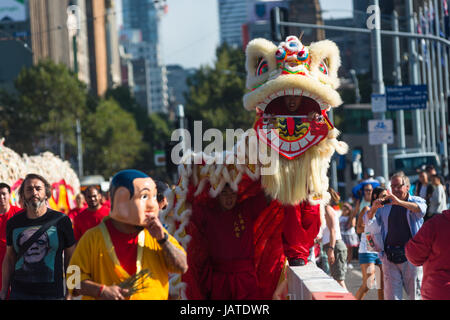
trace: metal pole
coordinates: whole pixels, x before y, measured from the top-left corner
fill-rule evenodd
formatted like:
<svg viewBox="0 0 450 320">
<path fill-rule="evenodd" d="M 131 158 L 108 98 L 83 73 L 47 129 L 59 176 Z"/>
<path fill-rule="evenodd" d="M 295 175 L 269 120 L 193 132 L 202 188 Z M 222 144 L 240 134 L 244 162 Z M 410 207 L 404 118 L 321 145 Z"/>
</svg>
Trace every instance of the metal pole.
<svg viewBox="0 0 450 320">
<path fill-rule="evenodd" d="M 78 174 L 79 178 L 82 178 L 83 176 L 83 160 L 82 147 L 81 128 L 80 120 L 78 118 L 76 121 L 77 145 L 78 155 Z"/>
<path fill-rule="evenodd" d="M 394 63 L 395 85 L 401 86 L 402 84 L 401 62 L 400 53 L 400 42 L 398 37 L 394 37 L 394 43 L 393 47 L 394 51 Z M 397 127 L 397 137 L 398 135 L 397 141 L 399 149 L 401 149 L 401 153 L 405 153 L 406 145 L 405 139 L 404 116 L 404 110 L 397 110 L 397 122 L 396 120 Z M 399 30 L 398 18 L 398 14 L 394 9 L 393 13 L 392 24 L 394 32 Z"/>
<path fill-rule="evenodd" d="M 428 105 L 430 117 L 431 133 L 431 151 L 437 153 L 436 146 L 436 123 L 435 104 L 433 90 L 433 71 L 431 67 L 431 58 L 430 53 L 431 47 L 427 40 L 426 46 L 427 48 L 426 60 L 427 68 L 427 74 L 428 100 Z"/>
<path fill-rule="evenodd" d="M 422 140 L 421 146 L 422 152 L 429 151 L 429 144 L 430 144 L 428 119 L 427 108 L 419 110 L 420 114 L 421 124 L 421 142 Z M 422 60 L 420 55 L 421 41 L 423 40 L 415 38 L 414 41 L 416 45 L 417 51 L 417 59 L 418 82 L 423 85 L 426 81 L 422 81 L 422 70 L 421 66 L 422 66 L 421 62 Z M 414 23 L 415 29 L 418 33 L 418 22 L 417 13 L 414 13 Z"/>
<path fill-rule="evenodd" d="M 424 112 L 425 123 L 426 135 L 426 151 L 431 153 L 432 149 L 432 142 L 435 137 L 433 133 L 434 131 L 434 120 L 431 124 L 432 117 L 430 117 L 430 104 L 428 101 L 428 105 Z M 423 84 L 427 84 L 427 67 L 428 61 L 426 49 L 426 43 L 424 39 L 421 39 L 419 48 L 420 48 L 421 61 L 420 66 L 421 64 L 421 80 Z M 430 96 L 430 88 L 428 84 L 427 88 Z M 419 8 L 420 15 L 422 15 L 422 8 Z M 421 31 L 425 33 L 425 30 Z"/>
<path fill-rule="evenodd" d="M 442 148 L 440 148 L 440 152 L 442 155 L 442 165 L 444 177 L 448 175 L 448 153 L 447 146 L 446 123 L 445 113 L 444 92 L 443 80 L 442 69 L 442 63 L 441 44 L 437 42 L 437 66 L 439 83 L 439 94 L 438 99 L 440 107 L 440 113 L 441 121 L 440 132 L 441 136 L 440 139 L 442 143 Z M 435 31 L 437 36 L 440 36 L 439 9 L 437 0 L 434 0 L 435 14 Z"/>
<path fill-rule="evenodd" d="M 356 71 L 354 69 L 350 69 L 349 72 L 351 76 L 355 86 L 355 103 L 358 104 L 359 104 L 361 99 L 359 87 L 359 83 L 358 79 L 356 75 Z"/>
<path fill-rule="evenodd" d="M 433 97 L 433 108 L 435 120 L 435 130 L 436 140 L 434 140 L 434 143 L 437 144 L 439 143 L 440 129 L 440 112 L 438 88 L 437 70 L 436 65 L 436 53 L 434 43 L 430 41 L 430 48 L 431 54 L 430 67 L 432 70 L 432 75 Z M 432 26 L 431 21 L 428 21 L 428 28 L 432 34 Z M 439 152 L 439 150 L 436 151 Z"/>
<path fill-rule="evenodd" d="M 383 78 L 382 58 L 380 25 L 380 13 L 379 0 L 372 0 L 371 3 L 373 5 L 377 8 L 376 15 L 376 27 L 371 29 L 371 47 L 372 69 L 372 79 L 373 93 L 378 94 L 385 94 L 385 88 Z M 389 177 L 388 176 L 388 159 L 387 144 L 382 144 L 380 147 L 380 158 L 382 171 L 382 175 L 387 181 Z M 375 114 L 375 118 L 382 120 L 386 119 L 384 112 Z"/>
<path fill-rule="evenodd" d="M 408 43 L 409 61 L 409 80 L 410 84 L 419 84 L 418 77 L 418 66 L 417 51 L 415 41 L 410 37 Z M 416 148 L 421 148 L 421 120 L 419 109 L 414 109 L 416 110 L 412 110 L 413 126 L 413 133 L 415 145 Z M 413 9 L 413 5 L 412 0 L 407 0 L 405 8 L 406 12 L 408 33 L 415 33 L 414 22 Z"/>
</svg>

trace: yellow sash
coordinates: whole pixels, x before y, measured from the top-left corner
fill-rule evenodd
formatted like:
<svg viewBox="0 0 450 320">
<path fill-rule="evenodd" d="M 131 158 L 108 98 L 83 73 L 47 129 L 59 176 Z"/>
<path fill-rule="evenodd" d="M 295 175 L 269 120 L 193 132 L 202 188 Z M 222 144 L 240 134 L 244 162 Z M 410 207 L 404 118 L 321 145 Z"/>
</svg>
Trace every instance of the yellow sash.
<svg viewBox="0 0 450 320">
<path fill-rule="evenodd" d="M 109 233 L 105 224 L 105 219 L 100 223 L 100 228 L 102 232 L 106 247 L 108 253 L 110 257 L 114 264 L 115 269 L 114 270 L 116 274 L 122 281 L 130 277 L 128 273 L 120 264 L 120 262 L 117 256 Z M 145 242 L 145 232 L 143 229 L 138 235 L 138 245 L 137 252 L 136 269 L 136 273 L 140 272 L 142 268 L 142 264 L 143 250 Z"/>
</svg>

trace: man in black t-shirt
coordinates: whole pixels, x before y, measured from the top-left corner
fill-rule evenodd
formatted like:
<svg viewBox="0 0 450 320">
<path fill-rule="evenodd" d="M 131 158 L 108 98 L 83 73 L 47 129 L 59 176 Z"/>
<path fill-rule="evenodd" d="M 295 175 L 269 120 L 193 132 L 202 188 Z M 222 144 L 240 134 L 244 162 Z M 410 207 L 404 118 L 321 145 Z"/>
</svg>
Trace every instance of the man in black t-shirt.
<svg viewBox="0 0 450 320">
<path fill-rule="evenodd" d="M 28 174 L 20 187 L 19 194 L 25 206 L 26 210 L 16 215 L 8 221 L 6 226 L 7 250 L 3 264 L 2 290 L 0 294 L 0 299 L 5 299 L 9 287 L 11 290 L 10 299 L 24 300 L 31 299 L 35 300 L 42 299 L 61 299 L 65 298 L 64 285 L 64 275 L 75 247 L 75 241 L 71 222 L 69 218 L 62 213 L 49 209 L 46 205 L 47 200 L 51 195 L 51 185 L 42 177 L 35 174 Z M 31 244 L 21 257 L 17 256 L 25 242 L 46 223 L 53 221 L 62 215 L 62 218 L 55 222 Z"/>
</svg>

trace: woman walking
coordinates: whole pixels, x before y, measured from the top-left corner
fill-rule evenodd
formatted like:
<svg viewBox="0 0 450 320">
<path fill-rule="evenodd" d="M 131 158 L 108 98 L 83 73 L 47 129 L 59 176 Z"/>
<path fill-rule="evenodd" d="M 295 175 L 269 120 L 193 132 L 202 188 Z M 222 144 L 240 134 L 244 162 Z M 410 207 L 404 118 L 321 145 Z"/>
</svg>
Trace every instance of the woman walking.
<svg viewBox="0 0 450 320">
<path fill-rule="evenodd" d="M 371 280 L 375 279 L 375 268 L 379 266 L 380 272 L 380 281 L 381 285 L 378 291 L 378 300 L 384 300 L 383 285 L 383 274 L 381 266 L 381 261 L 377 252 L 373 250 L 368 242 L 365 232 L 365 226 L 368 220 L 368 212 L 376 209 L 372 209 L 373 201 L 383 201 L 387 194 L 386 188 L 377 187 L 372 191 L 371 205 L 363 208 L 358 218 L 356 231 L 361 234 L 361 239 L 359 249 L 359 261 L 363 277 L 362 284 L 354 297 L 359 300 L 363 299 L 369 289 L 368 282 Z"/>
<path fill-rule="evenodd" d="M 342 205 L 342 213 L 339 219 L 340 229 L 342 238 L 347 248 L 347 269 L 353 269 L 353 265 L 351 263 L 352 258 L 354 249 L 359 246 L 359 238 L 357 234 L 355 229 L 356 223 L 356 217 L 352 216 L 353 207 L 347 202 Z"/>
</svg>

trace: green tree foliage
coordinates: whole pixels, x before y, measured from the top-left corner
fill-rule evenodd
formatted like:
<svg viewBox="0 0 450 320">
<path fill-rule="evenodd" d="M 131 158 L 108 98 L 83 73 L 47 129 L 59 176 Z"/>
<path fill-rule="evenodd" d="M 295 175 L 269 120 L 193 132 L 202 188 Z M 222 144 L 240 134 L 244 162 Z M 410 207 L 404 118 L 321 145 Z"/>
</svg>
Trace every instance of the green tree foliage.
<svg viewBox="0 0 450 320">
<path fill-rule="evenodd" d="M 83 140 L 85 148 L 84 157 L 86 174 L 100 173 L 105 177 L 109 177 L 121 169 L 132 168 L 139 159 L 140 153 L 144 146 L 142 142 L 142 135 L 138 130 L 132 114 L 123 110 L 115 100 L 111 99 L 106 100 L 102 99 L 96 109 L 95 113 L 91 113 L 87 115 L 83 128 Z"/>
<path fill-rule="evenodd" d="M 109 98 L 114 98 L 120 105 L 123 109 L 129 112 L 133 115 L 137 125 L 137 127 L 142 133 L 143 148 L 142 146 L 139 159 L 135 164 L 135 168 L 148 172 L 153 169 L 155 169 L 154 158 L 154 150 L 164 150 L 166 144 L 170 139 L 171 134 L 174 128 L 172 122 L 168 119 L 168 115 L 163 113 L 152 113 L 151 115 L 147 115 L 147 111 L 145 107 L 141 106 L 132 95 L 129 88 L 125 86 L 119 86 L 119 87 L 109 89 L 104 97 Z"/>
<path fill-rule="evenodd" d="M 15 93 L 10 94 L 4 93 L 2 97 L 8 117 L 9 129 L 7 138 L 8 144 L 12 145 L 17 152 L 35 153 L 43 146 L 42 142 L 46 140 L 46 144 L 57 144 L 62 135 L 65 143 L 74 146 L 76 142 L 75 137 L 75 120 L 83 115 L 86 102 L 86 86 L 81 82 L 62 64 L 55 64 L 47 59 L 30 68 L 23 69 L 15 80 Z"/>
<path fill-rule="evenodd" d="M 186 115 L 189 120 L 189 125 L 192 129 L 193 120 L 202 120 L 203 131 L 212 128 L 220 129 L 223 133 L 228 128 L 239 128 L 246 129 L 251 127 L 255 116 L 254 112 L 249 112 L 244 109 L 243 104 L 243 95 L 246 93 L 245 84 L 246 75 L 245 70 L 245 56 L 242 48 L 232 48 L 225 44 L 216 49 L 217 59 L 213 67 L 206 66 L 202 66 L 192 77 L 188 78 L 188 82 L 189 90 L 186 96 Z"/>
</svg>

